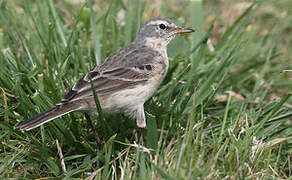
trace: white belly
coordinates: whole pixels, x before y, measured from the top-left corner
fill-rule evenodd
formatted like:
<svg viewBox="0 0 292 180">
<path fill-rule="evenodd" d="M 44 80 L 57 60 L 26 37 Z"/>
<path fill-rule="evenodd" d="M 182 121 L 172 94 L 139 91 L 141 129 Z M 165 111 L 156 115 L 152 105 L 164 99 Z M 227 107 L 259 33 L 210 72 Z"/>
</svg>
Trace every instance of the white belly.
<svg viewBox="0 0 292 180">
<path fill-rule="evenodd" d="M 104 105 L 103 109 L 107 112 L 124 110 L 128 110 L 135 109 L 136 106 L 143 104 L 151 97 L 157 88 L 158 86 L 156 82 L 156 84 L 150 83 L 154 81 L 149 80 L 146 84 L 142 85 L 138 85 L 130 89 L 125 89 L 115 93 L 109 97 L 107 101 Z"/>
</svg>

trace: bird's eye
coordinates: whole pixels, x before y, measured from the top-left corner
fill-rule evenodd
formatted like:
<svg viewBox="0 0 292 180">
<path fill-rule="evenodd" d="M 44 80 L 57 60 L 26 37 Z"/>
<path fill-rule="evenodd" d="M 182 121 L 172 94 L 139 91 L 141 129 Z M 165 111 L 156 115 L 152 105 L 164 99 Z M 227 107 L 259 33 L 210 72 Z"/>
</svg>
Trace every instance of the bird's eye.
<svg viewBox="0 0 292 180">
<path fill-rule="evenodd" d="M 163 24 L 161 24 L 159 25 L 160 29 L 165 29 L 167 27 Z"/>
</svg>

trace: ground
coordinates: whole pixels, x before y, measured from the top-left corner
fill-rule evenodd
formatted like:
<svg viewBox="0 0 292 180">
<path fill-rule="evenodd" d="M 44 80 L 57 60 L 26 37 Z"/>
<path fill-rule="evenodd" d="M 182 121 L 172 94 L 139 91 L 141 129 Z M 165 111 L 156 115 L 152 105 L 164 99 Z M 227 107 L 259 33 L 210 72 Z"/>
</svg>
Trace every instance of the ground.
<svg viewBox="0 0 292 180">
<path fill-rule="evenodd" d="M 0 5 L 0 100 L 0 163 L 0 172 L 1 178 L 47 179 L 51 178 L 112 179 L 231 179 L 284 179 L 291 176 L 292 170 L 290 162 L 292 147 L 291 133 L 292 107 L 292 46 L 292 4 L 290 0 L 272 1 L 234 1 L 230 0 L 184 1 L 169 0 L 153 1 L 95 1 L 66 0 L 62 1 L 18 0 L 1 0 Z M 147 128 L 141 129 L 137 127 L 134 120 L 122 114 L 108 115 L 103 119 L 92 117 L 97 130 L 103 142 L 102 148 L 97 152 L 93 134 L 82 113 L 72 113 L 29 132 L 23 132 L 12 129 L 15 125 L 55 105 L 78 79 L 113 52 L 133 41 L 137 30 L 147 19 L 158 16 L 169 17 L 182 26 L 195 28 L 197 32 L 190 35 L 176 38 L 169 46 L 170 67 L 165 80 L 153 97 L 145 104 Z"/>
</svg>

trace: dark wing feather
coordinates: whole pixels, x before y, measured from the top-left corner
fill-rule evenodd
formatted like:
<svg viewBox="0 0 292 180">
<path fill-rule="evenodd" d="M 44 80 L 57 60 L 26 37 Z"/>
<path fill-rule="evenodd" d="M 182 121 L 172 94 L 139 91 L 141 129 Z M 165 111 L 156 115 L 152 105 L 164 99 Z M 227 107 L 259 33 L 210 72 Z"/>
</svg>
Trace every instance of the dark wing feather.
<svg viewBox="0 0 292 180">
<path fill-rule="evenodd" d="M 105 62 L 91 71 L 78 81 L 68 93 L 64 97 L 61 102 L 64 103 L 64 102 L 73 101 L 84 97 L 88 97 L 92 96 L 92 91 L 89 79 L 90 75 L 98 95 L 102 96 L 103 95 L 116 92 L 122 90 L 126 88 L 130 88 L 136 85 L 145 83 L 153 74 L 154 65 L 153 63 L 154 57 L 156 57 L 158 52 L 145 47 L 141 47 L 137 48 L 134 46 L 130 46 L 122 49 L 105 60 Z"/>
</svg>

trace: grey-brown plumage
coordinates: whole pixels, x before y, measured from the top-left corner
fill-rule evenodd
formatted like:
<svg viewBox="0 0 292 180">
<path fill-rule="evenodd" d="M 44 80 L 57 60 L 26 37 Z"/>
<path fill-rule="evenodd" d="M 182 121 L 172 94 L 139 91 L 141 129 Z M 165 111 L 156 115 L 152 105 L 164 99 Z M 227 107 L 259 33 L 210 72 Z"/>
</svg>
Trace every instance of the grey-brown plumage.
<svg viewBox="0 0 292 180">
<path fill-rule="evenodd" d="M 78 81 L 64 97 L 59 104 L 47 111 L 43 112 L 28 120 L 17 125 L 16 128 L 22 130 L 30 130 L 56 118 L 73 111 L 79 110 L 84 111 L 96 112 L 95 102 L 93 96 L 92 90 L 89 81 L 89 76 L 91 76 L 94 85 L 97 91 L 100 103 L 102 108 L 105 113 L 113 113 L 121 111 L 128 114 L 136 119 L 138 127 L 142 128 L 146 127 L 146 123 L 144 111 L 144 104 L 153 94 L 163 80 L 167 72 L 168 66 L 168 59 L 166 49 L 169 42 L 178 34 L 189 33 L 194 31 L 192 29 L 182 28 L 169 19 L 163 18 L 156 18 L 148 21 L 141 27 L 134 42 L 128 46 L 123 48 L 109 56 L 101 65 L 97 66 Z"/>
</svg>

